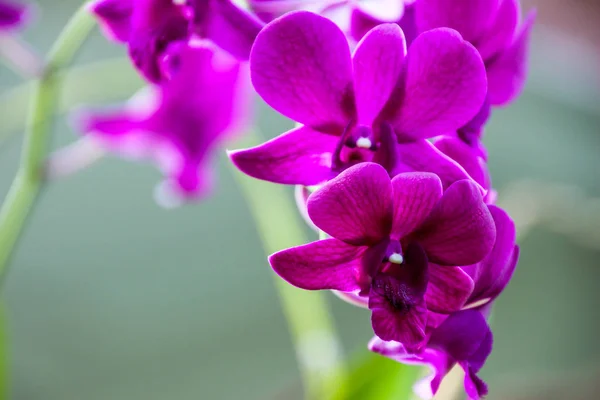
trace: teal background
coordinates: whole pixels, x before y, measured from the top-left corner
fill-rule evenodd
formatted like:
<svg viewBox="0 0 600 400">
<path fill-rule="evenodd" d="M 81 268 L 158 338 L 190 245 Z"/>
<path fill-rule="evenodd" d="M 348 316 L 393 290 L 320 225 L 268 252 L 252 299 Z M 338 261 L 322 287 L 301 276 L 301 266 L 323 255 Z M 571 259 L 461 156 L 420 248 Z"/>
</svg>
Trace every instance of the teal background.
<svg viewBox="0 0 600 400">
<path fill-rule="evenodd" d="M 166 211 L 154 203 L 151 190 L 161 177 L 153 167 L 109 157 L 76 175 L 47 186 L 18 246 L 3 293 L 8 315 L 12 399 L 34 400 L 103 399 L 295 399 L 300 387 L 293 352 L 265 258 L 248 210 L 222 152 L 216 161 L 218 184 L 213 196 L 200 203 Z M 583 51 L 537 29 L 533 47 L 531 77 L 526 93 L 513 105 L 495 113 L 486 135 L 491 171 L 502 202 L 513 212 L 519 224 L 535 214 L 543 215 L 535 225 L 522 231 L 522 256 L 517 273 L 494 311 L 495 350 L 482 373 L 491 387 L 490 399 L 588 399 L 597 394 L 600 365 L 600 347 L 598 343 L 600 216 L 600 87 L 597 69 L 591 68 Z M 71 0 L 39 1 L 39 17 L 23 36 L 41 51 L 46 51 L 79 2 Z M 14 133 L 0 148 L 0 193 L 5 194 L 16 169 L 20 145 L 17 108 L 23 112 L 17 97 L 0 109 L 0 133 Z M 328 296 L 348 353 L 363 351 L 371 335 L 368 313 Z M 125 100 L 139 84 L 125 62 L 122 68 L 114 69 L 76 89 L 104 99 L 103 90 Z M 110 57 L 124 57 L 124 49 L 109 43 L 96 31 L 76 62 L 83 64 Z M 290 128 L 292 124 L 259 103 L 258 124 L 266 138 Z M 58 117 L 52 143 L 57 149 L 76 138 L 63 117 Z M 0 90 L 21 84 L 19 76 L 0 65 Z"/>
</svg>

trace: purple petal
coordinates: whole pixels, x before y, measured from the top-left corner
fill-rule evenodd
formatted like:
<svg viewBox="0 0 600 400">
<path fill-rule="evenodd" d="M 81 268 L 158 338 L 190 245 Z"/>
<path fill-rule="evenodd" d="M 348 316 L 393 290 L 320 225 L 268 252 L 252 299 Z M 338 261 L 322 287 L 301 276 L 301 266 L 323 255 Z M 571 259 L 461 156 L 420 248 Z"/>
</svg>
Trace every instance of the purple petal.
<svg viewBox="0 0 600 400">
<path fill-rule="evenodd" d="M 212 39 L 216 44 L 240 60 L 248 60 L 250 55 L 250 51 L 255 40 L 263 25 L 256 17 L 234 4 L 229 0 L 211 1 L 212 8 L 208 23 L 208 27 L 204 27 L 201 22 L 197 27 L 201 32 L 205 30 L 208 32 L 208 38 Z M 203 3 L 207 0 L 196 0 L 196 3 Z"/>
<path fill-rule="evenodd" d="M 476 184 L 468 180 L 463 180 L 455 183 L 447 189 L 437 207 L 423 228 L 415 234 L 415 240 L 423 246 L 431 262 L 448 266 L 459 266 L 473 264 L 482 260 L 492 249 L 496 237 L 494 222 L 491 215 L 483 201 L 479 188 Z"/>
<path fill-rule="evenodd" d="M 393 196 L 393 221 L 391 234 L 392 238 L 399 240 L 419 228 L 429 216 L 431 212 L 442 197 L 443 190 L 440 180 L 436 175 L 428 173 L 405 173 L 396 176 L 392 180 Z"/>
<path fill-rule="evenodd" d="M 0 1 L 0 31 L 11 29 L 16 27 L 24 23 L 26 17 L 27 11 L 27 7 L 21 4 L 3 1 Z"/>
<path fill-rule="evenodd" d="M 188 45 L 179 46 L 177 55 L 180 65 L 171 80 L 162 86 L 162 103 L 158 111 L 149 118 L 149 123 L 154 131 L 164 136 L 180 150 L 185 159 L 192 159 L 197 163 L 204 158 L 213 145 L 223 137 L 235 118 L 235 99 L 239 93 L 238 89 L 239 63 L 206 40 Z"/>
<path fill-rule="evenodd" d="M 429 281 L 425 297 L 428 309 L 437 313 L 445 313 L 447 314 L 461 310 L 466 303 L 473 290 L 474 283 L 470 276 L 459 267 L 444 267 L 431 263 L 429 265 Z"/>
<path fill-rule="evenodd" d="M 456 138 L 446 136 L 439 139 L 434 142 L 435 147 L 462 166 L 471 178 L 487 191 L 491 189 L 491 178 L 485 162 L 479 155 L 479 151 L 471 147 L 462 141 Z"/>
<path fill-rule="evenodd" d="M 131 31 L 129 37 L 129 54 L 134 64 L 147 80 L 154 83 L 159 83 L 163 78 L 160 67 L 160 61 L 164 53 L 171 44 L 180 41 L 186 42 L 189 36 L 188 27 L 188 21 L 181 6 L 177 5 L 170 1 L 160 0 L 137 0 L 131 18 Z"/>
<path fill-rule="evenodd" d="M 327 19 L 312 13 L 299 11 L 287 14 L 267 25 L 259 34 L 252 49 L 250 63 L 252 82 L 257 92 L 271 107 L 293 120 L 320 130 L 332 131 L 339 134 L 354 116 L 352 100 L 352 67 L 349 46 L 345 35 L 335 24 Z"/>
<path fill-rule="evenodd" d="M 397 145 L 398 157 L 399 161 L 394 174 L 405 172 L 427 172 L 435 174 L 440 178 L 442 185 L 445 189 L 455 182 L 466 179 L 470 179 L 469 174 L 456 162 L 436 148 L 433 144 L 426 140 L 419 140 L 409 143 L 404 143 Z"/>
<path fill-rule="evenodd" d="M 487 394 L 487 385 L 476 375 L 483 366 L 492 349 L 493 339 L 492 333 L 483 315 L 475 310 L 465 310 L 451 315 L 434 333 L 431 338 L 428 346 L 441 348 L 452 358 L 457 361 L 465 371 L 465 389 L 470 399 L 479 399 Z"/>
<path fill-rule="evenodd" d="M 126 157 L 138 158 L 147 157 L 156 142 L 148 132 L 144 116 L 126 110 L 110 113 L 83 112 L 75 118 L 75 124 L 79 131 L 85 132 L 106 147 Z"/>
<path fill-rule="evenodd" d="M 298 184 L 308 186 L 320 184 L 332 178 L 334 174 L 331 169 L 331 162 L 332 154 L 339 140 L 337 137 L 317 132 L 308 127 L 300 127 L 283 134 L 263 144 L 253 148 L 230 152 L 231 161 L 243 172 L 255 178 L 282 184 Z"/>
<path fill-rule="evenodd" d="M 107 37 L 112 40 L 124 43 L 128 41 L 131 29 L 131 19 L 134 7 L 134 0 L 97 0 L 89 4 L 90 10 L 98 19 L 100 26 Z"/>
<path fill-rule="evenodd" d="M 500 4 L 500 0 L 461 0 L 459 4 L 454 0 L 419 0 L 416 5 L 416 14 L 418 27 L 421 32 L 436 28 L 445 27 L 451 28 L 457 30 L 462 36 L 466 40 L 474 44 L 479 42 L 482 36 L 488 29 L 492 23 Z"/>
<path fill-rule="evenodd" d="M 420 34 L 409 49 L 405 70 L 404 85 L 401 97 L 393 100 L 401 103 L 393 118 L 394 127 L 401 142 L 430 138 L 448 132 L 454 132 L 473 118 L 481 108 L 486 96 L 486 74 L 484 64 L 477 50 L 462 38 L 455 30 L 440 28 Z"/>
<path fill-rule="evenodd" d="M 527 74 L 528 66 L 528 54 L 531 31 L 536 17 L 535 10 L 528 16 L 514 42 L 505 50 L 487 64 L 487 68 L 490 102 L 494 105 L 504 105 L 515 99 L 521 92 L 524 86 Z"/>
<path fill-rule="evenodd" d="M 397 83 L 401 73 L 406 52 L 406 45 L 401 29 L 396 24 L 382 24 L 370 31 L 358 44 L 353 55 L 354 81 L 354 86 L 358 119 L 358 124 L 370 126 L 377 117 L 388 100 Z"/>
<path fill-rule="evenodd" d="M 520 16 L 520 9 L 518 0 L 502 0 L 500 6 L 490 27 L 480 41 L 476 45 L 483 59 L 487 60 L 503 49 L 509 46 L 513 39 L 516 31 Z"/>
<path fill-rule="evenodd" d="M 506 212 L 498 207 L 491 205 L 488 208 L 494 220 L 496 228 L 496 240 L 493 248 L 487 257 L 481 262 L 474 266 L 466 267 L 467 272 L 470 272 L 475 282 L 475 287 L 468 303 L 475 303 L 486 299 L 493 300 L 501 293 L 509 282 L 514 272 L 518 258 L 518 247 L 516 247 L 516 232 L 514 223 Z"/>
<path fill-rule="evenodd" d="M 349 245 L 336 239 L 327 239 L 280 251 L 270 256 L 269 261 L 273 269 L 285 280 L 295 286 L 308 290 L 332 289 L 347 292 L 351 292 L 360 289 L 358 282 L 361 271 L 361 257 L 366 248 Z"/>
<path fill-rule="evenodd" d="M 307 206 L 310 218 L 319 228 L 331 236 L 348 243 L 362 245 L 375 244 L 388 236 L 391 228 L 392 210 L 392 187 L 390 179 L 385 169 L 376 163 L 361 163 L 346 170 L 313 193 L 309 198 Z"/>
</svg>

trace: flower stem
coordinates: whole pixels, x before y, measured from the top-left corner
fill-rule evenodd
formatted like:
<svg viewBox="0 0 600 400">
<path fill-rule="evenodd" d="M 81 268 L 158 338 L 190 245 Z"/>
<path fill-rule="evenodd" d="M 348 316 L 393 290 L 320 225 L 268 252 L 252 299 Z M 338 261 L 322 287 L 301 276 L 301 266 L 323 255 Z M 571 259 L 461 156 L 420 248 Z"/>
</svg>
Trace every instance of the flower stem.
<svg viewBox="0 0 600 400">
<path fill-rule="evenodd" d="M 91 31 L 94 26 L 94 20 L 87 10 L 86 5 L 82 5 L 75 13 L 60 34 L 48 55 L 44 69 L 35 86 L 26 127 L 19 169 L 0 211 L 0 281 L 2 281 L 6 272 L 8 262 L 25 223 L 39 192 L 44 180 L 43 166 L 48 147 L 48 134 L 51 129 L 61 85 L 60 70 L 69 64 Z"/>
<path fill-rule="evenodd" d="M 275 284 L 294 344 L 298 363 L 302 377 L 306 400 L 329 400 L 344 382 L 346 376 L 342 360 L 341 345 L 338 339 L 324 293 L 303 291 L 292 286 L 274 275 Z M 303 228 L 303 224 L 291 198 L 285 187 L 253 179 L 235 171 L 235 177 L 250 209 L 255 221 L 257 231 L 262 241 L 265 253 L 270 254 L 281 249 L 306 243 L 308 239 Z M 243 147 L 259 143 L 256 133 L 249 133 L 245 138 Z"/>
</svg>

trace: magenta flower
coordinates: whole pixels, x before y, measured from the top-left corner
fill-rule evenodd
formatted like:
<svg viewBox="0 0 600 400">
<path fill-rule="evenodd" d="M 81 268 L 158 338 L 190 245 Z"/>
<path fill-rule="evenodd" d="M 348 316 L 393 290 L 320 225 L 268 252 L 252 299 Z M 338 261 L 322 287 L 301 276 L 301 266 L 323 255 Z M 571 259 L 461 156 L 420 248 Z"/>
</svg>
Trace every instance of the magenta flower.
<svg viewBox="0 0 600 400">
<path fill-rule="evenodd" d="M 460 32 L 464 39 L 476 46 L 485 63 L 488 77 L 489 97 L 491 105 L 502 105 L 508 103 L 518 96 L 524 85 L 527 69 L 527 57 L 530 33 L 535 19 L 535 12 L 531 12 L 519 27 L 519 19 L 520 9 L 519 0 L 465 0 L 458 7 L 455 0 L 418 0 L 416 4 L 416 24 L 421 32 L 440 27 L 447 27 L 455 29 Z"/>
<path fill-rule="evenodd" d="M 437 318 L 440 326 L 428 325 L 429 338 L 426 346 L 416 353 L 411 353 L 401 343 L 382 340 L 374 337 L 369 346 L 372 350 L 406 364 L 418 364 L 427 365 L 432 373 L 416 385 L 415 390 L 422 398 L 429 399 L 436 393 L 443 378 L 457 362 L 465 371 L 465 389 L 469 399 L 479 399 L 487 394 L 487 386 L 477 375 L 492 350 L 492 334 L 485 320 L 493 302 L 509 283 L 517 264 L 519 249 L 515 242 L 516 236 L 514 223 L 504 211 L 495 206 L 488 206 L 496 227 L 496 240 L 492 250 L 480 263 L 462 268 L 474 279 L 474 287 L 464 310 L 453 314 L 446 318 Z"/>
<path fill-rule="evenodd" d="M 210 186 L 210 176 L 207 164 L 212 150 L 230 129 L 237 116 L 234 99 L 239 99 L 239 63 L 226 53 L 216 49 L 207 41 L 187 45 L 181 44 L 171 51 L 178 53 L 178 69 L 174 71 L 172 79 L 157 87 L 157 97 L 149 109 L 126 109 L 110 114 L 91 114 L 83 118 L 82 129 L 97 139 L 106 146 L 124 155 L 149 158 L 157 162 L 167 176 L 167 188 L 180 197 L 191 199 L 204 194 Z"/>
<path fill-rule="evenodd" d="M 308 214 L 317 227 L 333 238 L 281 251 L 272 255 L 269 260 L 274 270 L 284 279 L 296 286 L 307 290 L 329 289 L 353 293 L 368 298 L 375 334 L 383 339 L 399 341 L 409 348 L 417 348 L 426 338 L 427 310 L 447 314 L 462 309 L 471 293 L 473 282 L 463 270 L 455 265 L 469 265 L 480 261 L 491 251 L 495 238 L 494 224 L 477 186 L 470 180 L 457 181 L 443 193 L 441 181 L 437 176 L 427 173 L 403 173 L 391 179 L 383 167 L 374 163 L 362 163 L 348 169 L 312 194 L 308 202 Z"/>
<path fill-rule="evenodd" d="M 231 158 L 238 168 L 253 177 L 283 184 L 315 185 L 327 181 L 349 166 L 366 160 L 382 164 L 392 175 L 404 171 L 431 171 L 441 176 L 445 187 L 456 180 L 468 177 L 462 168 L 436 150 L 426 139 L 458 129 L 476 114 L 485 98 L 486 82 L 484 65 L 476 49 L 451 29 L 437 29 L 423 34 L 413 43 L 407 55 L 403 32 L 394 24 L 383 24 L 370 31 L 351 54 L 346 36 L 334 23 L 313 13 L 300 11 L 288 14 L 268 24 L 258 36 L 251 54 L 250 64 L 252 81 L 256 90 L 268 104 L 284 115 L 303 125 L 255 148 L 233 152 Z"/>
<path fill-rule="evenodd" d="M 18 27 L 24 23 L 27 15 L 27 8 L 25 5 L 7 1 L 1 0 L 0 3 L 0 32 Z"/>
<path fill-rule="evenodd" d="M 406 364 L 413 365 L 426 365 L 432 370 L 431 374 L 417 383 L 414 388 L 416 394 L 423 399 L 432 399 L 439 387 L 443 378 L 457 362 L 465 370 L 464 387 L 469 400 L 478 400 L 487 394 L 488 390 L 487 386 L 477 375 L 491 351 L 493 339 L 492 333 L 482 313 L 476 310 L 465 310 L 453 314 L 444 321 L 433 333 L 429 339 L 426 347 L 416 353 L 411 353 L 401 344 L 397 342 L 386 342 L 376 337 L 371 340 L 369 348 L 373 351 Z"/>
<path fill-rule="evenodd" d="M 98 18 L 108 37 L 119 42 L 127 43 L 132 60 L 141 73 L 151 82 L 159 82 L 164 78 L 161 63 L 166 50 L 171 44 L 179 41 L 185 42 L 194 34 L 202 38 L 209 39 L 241 60 L 247 59 L 254 39 L 261 28 L 262 24 L 248 13 L 236 6 L 229 0 L 190 0 L 186 2 L 176 2 L 172 0 L 96 0 L 91 6 L 91 10 Z"/>
</svg>

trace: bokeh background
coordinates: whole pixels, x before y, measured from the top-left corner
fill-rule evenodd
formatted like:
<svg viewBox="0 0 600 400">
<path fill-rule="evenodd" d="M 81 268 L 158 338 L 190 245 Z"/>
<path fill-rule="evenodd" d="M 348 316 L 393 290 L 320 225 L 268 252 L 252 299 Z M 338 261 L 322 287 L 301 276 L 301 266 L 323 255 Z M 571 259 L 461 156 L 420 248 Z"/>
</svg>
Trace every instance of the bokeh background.
<svg viewBox="0 0 600 400">
<path fill-rule="evenodd" d="M 155 205 L 151 190 L 161 176 L 154 168 L 109 157 L 75 175 L 52 183 L 44 192 L 17 249 L 2 294 L 7 309 L 12 399 L 31 400 L 295 399 L 300 387 L 294 354 L 262 247 L 247 207 L 223 153 L 218 158 L 218 186 L 213 196 L 200 203 L 168 211 Z M 490 165 L 501 203 L 512 212 L 520 229 L 521 259 L 515 278 L 497 304 L 493 318 L 495 349 L 482 373 L 491 387 L 490 399 L 596 399 L 600 388 L 600 346 L 598 342 L 600 297 L 600 4 L 595 0 L 523 0 L 525 10 L 538 7 L 539 17 L 532 46 L 530 79 L 524 95 L 515 104 L 494 114 L 486 136 Z M 124 51 L 95 32 L 82 52 L 70 77 L 60 107 L 109 104 L 127 99 L 141 84 L 125 59 Z M 0 194 L 5 195 L 16 169 L 28 93 L 21 78 L 0 64 Z M 21 35 L 40 53 L 46 52 L 80 0 L 38 0 L 38 19 Z M 347 353 L 364 351 L 370 332 L 368 313 L 328 295 Z M 288 129 L 292 124 L 259 103 L 257 124 L 266 138 Z M 57 149 L 77 139 L 63 115 L 58 115 L 52 144 Z"/>
</svg>

